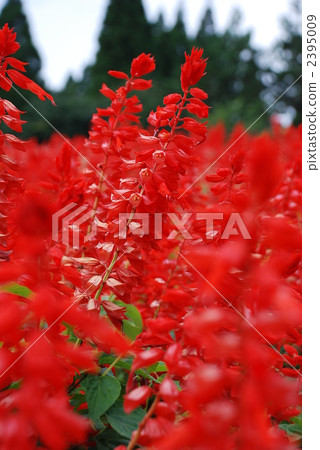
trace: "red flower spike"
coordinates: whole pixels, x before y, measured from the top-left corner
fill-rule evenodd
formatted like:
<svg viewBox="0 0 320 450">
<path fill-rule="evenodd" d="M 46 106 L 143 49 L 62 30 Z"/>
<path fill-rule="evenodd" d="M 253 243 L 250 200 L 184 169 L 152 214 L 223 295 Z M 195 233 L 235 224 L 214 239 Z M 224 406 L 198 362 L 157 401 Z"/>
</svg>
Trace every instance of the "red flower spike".
<svg viewBox="0 0 320 450">
<path fill-rule="evenodd" d="M 0 87 L 7 91 L 11 89 L 13 83 L 22 88 L 30 91 L 38 96 L 40 100 L 45 100 L 46 97 L 55 105 L 53 97 L 34 82 L 24 75 L 19 72 L 26 72 L 25 67 L 24 67 L 27 63 L 22 62 L 13 57 L 9 56 L 17 51 L 21 47 L 16 41 L 16 33 L 5 24 L 3 28 L 0 31 L 0 54 L 1 58 L 0 71 Z M 7 69 L 8 64 L 15 69 Z"/>
</svg>

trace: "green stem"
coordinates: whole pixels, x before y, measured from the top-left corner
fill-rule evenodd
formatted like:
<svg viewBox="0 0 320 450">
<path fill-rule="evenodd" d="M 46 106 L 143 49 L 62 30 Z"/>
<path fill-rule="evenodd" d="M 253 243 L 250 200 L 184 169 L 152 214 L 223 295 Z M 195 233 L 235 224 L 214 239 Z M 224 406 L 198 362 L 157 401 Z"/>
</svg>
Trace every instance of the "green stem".
<svg viewBox="0 0 320 450">
<path fill-rule="evenodd" d="M 118 250 L 116 250 L 113 256 L 113 258 L 107 270 L 106 271 L 101 283 L 101 284 L 95 295 L 94 299 L 97 300 L 99 297 L 106 282 L 109 277 L 110 273 L 111 273 L 114 266 L 117 260 L 119 254 Z"/>
<path fill-rule="evenodd" d="M 101 377 L 105 376 L 108 372 L 110 372 L 115 365 L 119 362 L 123 355 L 121 353 L 110 365 L 103 373 L 101 376 Z"/>
</svg>

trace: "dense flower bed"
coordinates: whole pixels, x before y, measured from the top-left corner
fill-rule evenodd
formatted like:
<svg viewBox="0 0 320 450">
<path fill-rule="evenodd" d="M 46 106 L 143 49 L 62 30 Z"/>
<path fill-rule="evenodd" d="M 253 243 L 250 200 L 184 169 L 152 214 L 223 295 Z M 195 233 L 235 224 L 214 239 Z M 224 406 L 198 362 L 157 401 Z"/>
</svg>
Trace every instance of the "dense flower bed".
<svg viewBox="0 0 320 450">
<path fill-rule="evenodd" d="M 0 153 L 0 390 L 0 429 L 2 449 L 65 449 L 76 444 L 100 449 L 144 447 L 158 449 L 281 450 L 297 448 L 300 442 L 301 338 L 301 127 L 282 128 L 275 123 L 261 135 L 249 134 L 240 124 L 228 135 L 222 124 L 207 129 L 208 109 L 205 92 L 195 86 L 207 69 L 202 50 L 194 48 L 181 67 L 181 93 L 170 93 L 149 116 L 147 129 L 140 126 L 139 116 L 142 106 L 134 92 L 151 88 L 151 80 L 144 78 L 156 68 L 152 55 L 141 54 L 132 62 L 129 74 L 112 70 L 108 74 L 120 80 L 116 92 L 104 84 L 101 89 L 101 107 L 93 116 L 89 136 L 67 139 L 55 133 L 47 143 L 24 142 L 2 127 Z M 11 56 L 18 48 L 13 31 L 6 26 L 0 32 L 0 87 L 6 91 L 17 85 L 53 102 L 52 97 L 23 74 L 25 65 Z M 0 98 L 1 121 L 12 130 L 21 132 L 21 113 L 10 101 Z"/>
</svg>

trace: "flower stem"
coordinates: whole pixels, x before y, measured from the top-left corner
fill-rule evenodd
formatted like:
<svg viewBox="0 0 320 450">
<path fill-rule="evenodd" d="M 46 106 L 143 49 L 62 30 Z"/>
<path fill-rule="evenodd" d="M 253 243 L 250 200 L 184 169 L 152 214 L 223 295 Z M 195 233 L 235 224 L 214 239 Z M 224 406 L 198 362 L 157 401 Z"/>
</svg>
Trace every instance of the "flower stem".
<svg viewBox="0 0 320 450">
<path fill-rule="evenodd" d="M 132 437 L 127 447 L 127 450 L 133 450 L 135 447 L 142 431 L 147 421 L 152 415 L 153 414 L 159 400 L 159 399 L 158 395 L 156 397 L 148 411 L 140 423 L 136 432 Z"/>
<path fill-rule="evenodd" d="M 101 376 L 102 377 L 106 375 L 107 373 L 111 371 L 113 367 L 117 364 L 122 357 L 124 355 L 120 354 L 110 365 L 103 373 Z"/>
<path fill-rule="evenodd" d="M 105 284 L 108 279 L 117 260 L 119 253 L 117 249 L 114 253 L 112 260 L 108 268 L 105 273 L 100 286 L 95 295 L 94 299 L 97 300 L 99 297 Z"/>
</svg>

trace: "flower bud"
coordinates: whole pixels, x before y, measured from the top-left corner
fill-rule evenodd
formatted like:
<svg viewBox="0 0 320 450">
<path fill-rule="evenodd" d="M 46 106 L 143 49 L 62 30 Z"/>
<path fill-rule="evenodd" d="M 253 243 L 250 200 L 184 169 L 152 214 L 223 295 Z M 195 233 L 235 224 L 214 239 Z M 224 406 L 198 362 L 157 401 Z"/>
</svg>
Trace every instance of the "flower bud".
<svg viewBox="0 0 320 450">
<path fill-rule="evenodd" d="M 167 130 L 162 130 L 158 135 L 158 136 L 161 141 L 162 142 L 166 142 L 170 139 L 171 135 L 171 133 Z"/>
<path fill-rule="evenodd" d="M 151 178 L 152 172 L 147 168 L 143 168 L 140 172 L 139 174 L 142 181 L 145 182 L 150 180 Z"/>
<path fill-rule="evenodd" d="M 159 162 L 164 162 L 165 160 L 165 152 L 162 150 L 157 150 L 153 153 L 153 157 L 154 161 Z"/>
<path fill-rule="evenodd" d="M 129 199 L 129 201 L 133 207 L 137 207 L 140 204 L 141 200 L 141 195 L 137 193 L 133 193 L 133 195 L 132 193 Z"/>
</svg>

